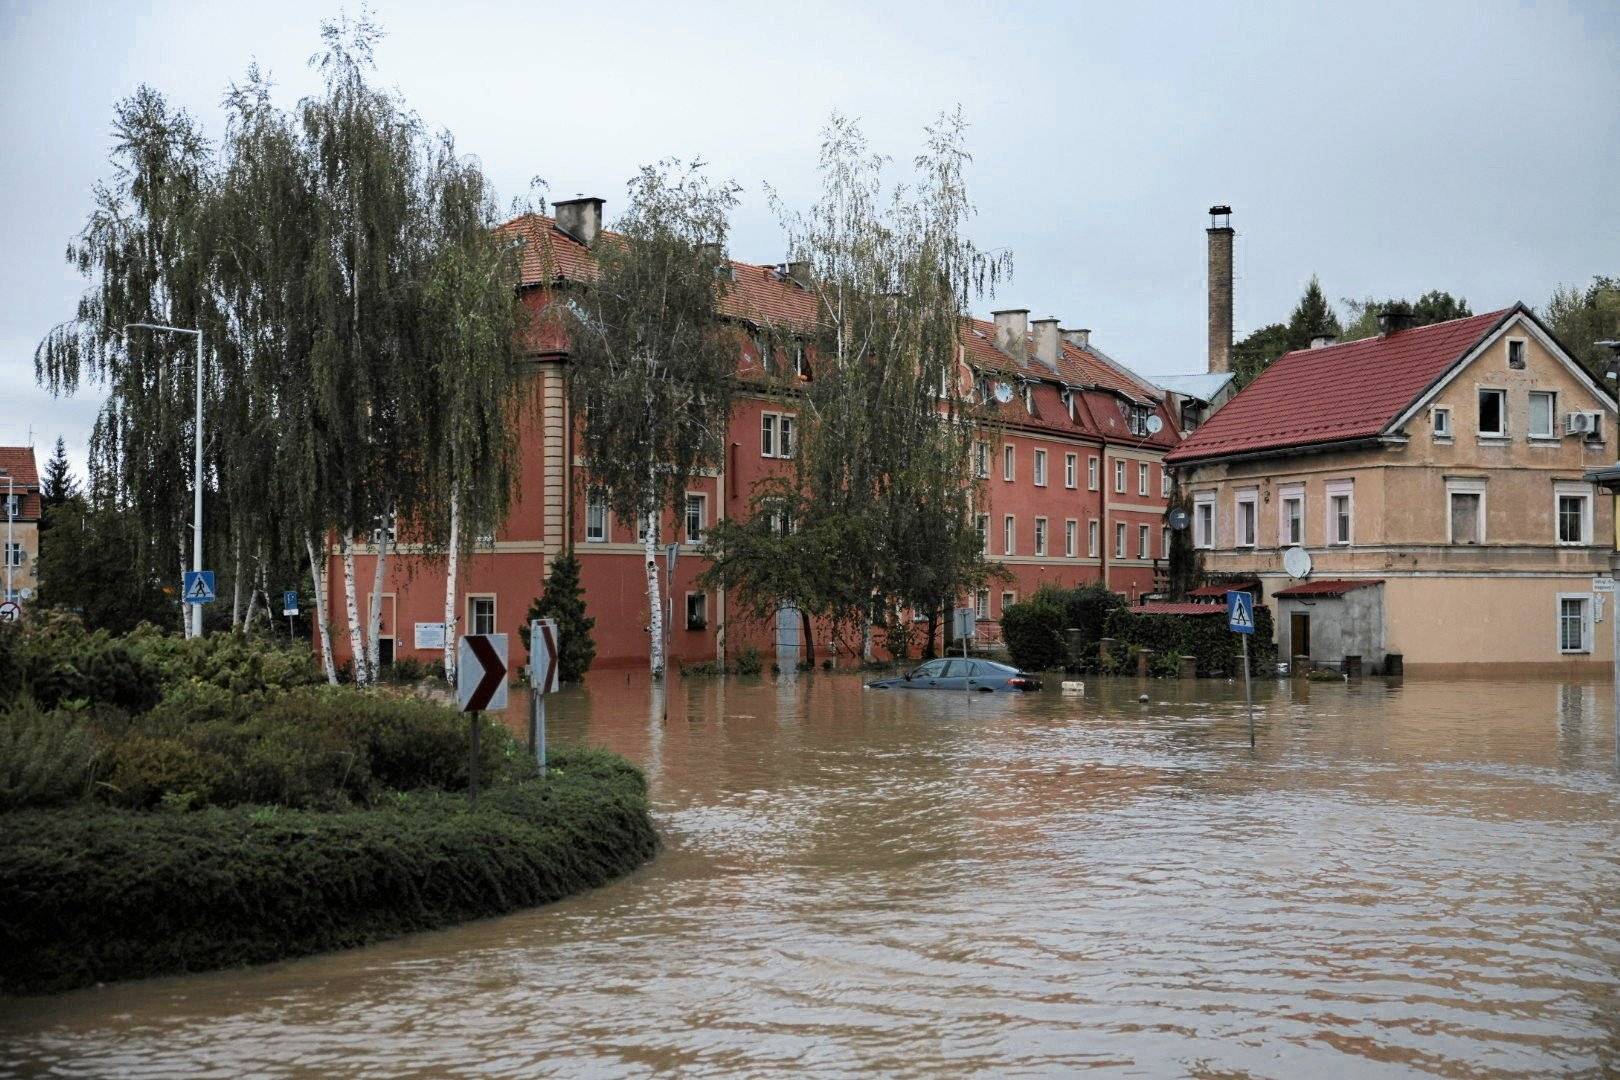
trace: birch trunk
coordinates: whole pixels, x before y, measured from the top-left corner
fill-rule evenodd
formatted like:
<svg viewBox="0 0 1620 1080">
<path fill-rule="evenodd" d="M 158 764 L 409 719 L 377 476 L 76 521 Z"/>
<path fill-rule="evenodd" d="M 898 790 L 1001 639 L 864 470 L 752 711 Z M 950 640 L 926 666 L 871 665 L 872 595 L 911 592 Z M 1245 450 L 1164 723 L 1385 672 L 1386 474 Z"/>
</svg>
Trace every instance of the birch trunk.
<svg viewBox="0 0 1620 1080">
<path fill-rule="evenodd" d="M 453 490 L 451 495 L 449 545 L 448 549 L 444 614 L 443 668 L 446 680 L 453 688 L 456 684 L 457 612 L 457 581 L 459 565 L 459 540 L 460 528 L 459 493 Z"/>
<path fill-rule="evenodd" d="M 187 571 L 187 564 L 184 534 L 178 542 L 180 570 L 180 579 L 182 583 L 180 612 L 182 636 L 189 639 L 191 635 L 191 605 L 185 601 L 183 585 Z"/>
<path fill-rule="evenodd" d="M 656 512 L 648 512 L 644 545 L 647 587 L 650 614 L 649 631 L 651 637 L 650 648 L 650 668 L 654 679 L 662 679 L 665 664 L 664 647 L 664 619 L 661 593 L 658 578 L 658 533 L 659 517 Z"/>
<path fill-rule="evenodd" d="M 259 597 L 259 591 L 256 585 L 250 589 L 248 602 L 245 616 L 242 622 L 243 632 L 251 632 L 253 622 L 257 612 Z"/>
<path fill-rule="evenodd" d="M 241 579 L 241 549 L 240 536 L 233 539 L 233 597 L 232 626 L 233 630 L 241 627 L 242 600 Z"/>
<path fill-rule="evenodd" d="M 345 534 L 340 534 L 340 551 L 342 559 L 344 594 L 355 685 L 364 687 L 370 682 L 368 660 L 356 596 L 355 571 L 352 540 Z"/>
<path fill-rule="evenodd" d="M 390 533 L 393 526 L 393 515 L 391 507 L 383 516 L 377 539 L 373 583 L 369 598 L 369 609 L 367 621 L 367 662 L 369 678 L 374 681 L 380 678 L 380 635 L 382 616 L 382 592 L 384 585 Z"/>
<path fill-rule="evenodd" d="M 316 547 L 313 538 L 306 536 L 306 547 L 310 561 L 315 601 L 317 631 L 320 636 L 323 668 L 330 684 L 337 685 L 337 679 L 332 647 L 330 628 L 326 607 L 327 598 L 325 564 L 324 559 L 317 559 Z"/>
</svg>

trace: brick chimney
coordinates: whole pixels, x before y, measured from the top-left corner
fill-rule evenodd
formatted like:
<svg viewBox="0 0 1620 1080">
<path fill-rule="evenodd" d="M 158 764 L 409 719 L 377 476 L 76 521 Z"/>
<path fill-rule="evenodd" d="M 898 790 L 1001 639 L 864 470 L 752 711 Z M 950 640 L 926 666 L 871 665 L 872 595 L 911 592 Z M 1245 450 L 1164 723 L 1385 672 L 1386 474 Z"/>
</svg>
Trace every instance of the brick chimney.
<svg viewBox="0 0 1620 1080">
<path fill-rule="evenodd" d="M 1233 339 L 1233 252 L 1234 232 L 1230 225 L 1231 208 L 1223 204 L 1210 207 L 1211 225 L 1207 230 L 1208 244 L 1208 369 L 1210 373 L 1224 373 L 1230 370 Z"/>
<path fill-rule="evenodd" d="M 1411 308 L 1403 303 L 1392 303 L 1384 306 L 1377 316 L 1380 332 L 1385 335 L 1393 334 L 1411 328 L 1414 320 Z"/>
<path fill-rule="evenodd" d="M 814 282 L 812 264 L 808 261 L 789 261 L 786 265 L 787 277 L 801 287 L 807 290 L 812 289 Z"/>
<path fill-rule="evenodd" d="M 555 220 L 559 228 L 586 246 L 591 246 L 601 231 L 604 199 L 580 195 L 573 199 L 553 203 Z"/>
<path fill-rule="evenodd" d="M 1088 328 L 1080 328 L 1078 329 L 1065 329 L 1061 331 L 1063 338 L 1068 342 L 1078 348 L 1084 349 L 1089 347 L 1089 336 L 1092 331 Z"/>
<path fill-rule="evenodd" d="M 1058 360 L 1061 343 L 1060 321 L 1056 318 L 1047 318 L 1039 320 L 1034 320 L 1031 324 L 1033 330 L 1035 359 L 1054 373 L 1058 371 Z"/>
<path fill-rule="evenodd" d="M 1023 362 L 1028 358 L 1027 344 L 1028 320 L 1029 309 L 1006 309 L 992 313 L 996 329 L 995 344 L 997 348 Z"/>
</svg>

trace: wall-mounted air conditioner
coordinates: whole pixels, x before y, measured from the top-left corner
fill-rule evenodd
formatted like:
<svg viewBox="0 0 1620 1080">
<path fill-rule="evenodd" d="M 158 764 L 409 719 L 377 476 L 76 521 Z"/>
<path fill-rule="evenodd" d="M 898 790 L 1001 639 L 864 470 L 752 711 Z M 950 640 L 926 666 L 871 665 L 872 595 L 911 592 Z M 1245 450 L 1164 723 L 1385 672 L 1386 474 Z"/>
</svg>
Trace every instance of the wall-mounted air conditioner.
<svg viewBox="0 0 1620 1080">
<path fill-rule="evenodd" d="M 1594 437 L 1601 434 L 1602 413 L 1597 411 L 1578 411 L 1565 414 L 1563 421 L 1565 435 L 1583 435 L 1589 437 Z"/>
</svg>

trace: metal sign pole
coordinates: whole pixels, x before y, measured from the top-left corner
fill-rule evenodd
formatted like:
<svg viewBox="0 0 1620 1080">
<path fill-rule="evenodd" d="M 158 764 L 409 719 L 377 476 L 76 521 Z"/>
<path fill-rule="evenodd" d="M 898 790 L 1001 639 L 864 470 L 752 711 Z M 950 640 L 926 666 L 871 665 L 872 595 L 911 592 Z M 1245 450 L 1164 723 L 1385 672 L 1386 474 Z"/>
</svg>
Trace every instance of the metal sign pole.
<svg viewBox="0 0 1620 1080">
<path fill-rule="evenodd" d="M 471 711 L 471 727 L 469 773 L 469 797 L 471 806 L 476 809 L 479 781 L 480 737 L 482 711 Z"/>
<path fill-rule="evenodd" d="M 1249 738 L 1251 749 L 1255 748 L 1256 744 L 1255 724 L 1250 675 L 1250 661 L 1248 643 L 1249 634 L 1241 634 L 1243 652 L 1245 698 L 1248 717 Z"/>
</svg>

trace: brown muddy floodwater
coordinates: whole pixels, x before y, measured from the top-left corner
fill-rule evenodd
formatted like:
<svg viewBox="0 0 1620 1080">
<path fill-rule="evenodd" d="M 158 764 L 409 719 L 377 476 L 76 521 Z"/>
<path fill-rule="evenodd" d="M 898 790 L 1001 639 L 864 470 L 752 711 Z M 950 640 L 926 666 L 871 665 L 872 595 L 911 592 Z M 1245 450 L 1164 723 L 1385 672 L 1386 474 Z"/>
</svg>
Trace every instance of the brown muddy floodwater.
<svg viewBox="0 0 1620 1080">
<path fill-rule="evenodd" d="M 486 1076 L 1071 1074 L 1303 1077 L 1620 1073 L 1620 832 L 1607 687 L 1548 682 L 1262 683 L 1259 750 L 1248 749 L 1239 686 L 1092 681 L 1085 698 L 871 692 L 847 675 L 690 682 L 673 686 L 666 720 L 644 680 L 606 673 L 551 700 L 552 742 L 610 746 L 646 766 L 666 849 L 640 873 L 561 904 L 365 949 L 254 969 L 105 987 L 47 999 L 0 1002 L 0 1074 L 30 1076 Z"/>
</svg>

